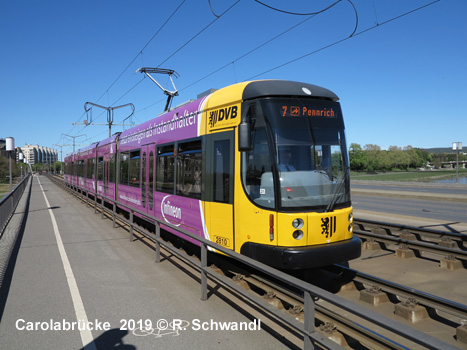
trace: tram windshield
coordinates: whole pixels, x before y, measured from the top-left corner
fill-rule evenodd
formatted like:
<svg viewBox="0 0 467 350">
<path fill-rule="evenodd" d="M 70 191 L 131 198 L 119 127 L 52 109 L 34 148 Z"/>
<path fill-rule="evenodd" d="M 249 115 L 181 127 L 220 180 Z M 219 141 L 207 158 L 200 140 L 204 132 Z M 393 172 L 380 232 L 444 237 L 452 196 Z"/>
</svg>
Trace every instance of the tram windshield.
<svg viewBox="0 0 467 350">
<path fill-rule="evenodd" d="M 263 99 L 260 104 L 251 105 L 247 113 L 251 128 L 252 150 L 243 153 L 242 176 L 245 190 L 252 201 L 263 207 L 294 211 L 310 209 L 328 211 L 350 202 L 348 164 L 343 121 L 339 103 L 331 101 L 293 98 L 295 99 Z"/>
</svg>

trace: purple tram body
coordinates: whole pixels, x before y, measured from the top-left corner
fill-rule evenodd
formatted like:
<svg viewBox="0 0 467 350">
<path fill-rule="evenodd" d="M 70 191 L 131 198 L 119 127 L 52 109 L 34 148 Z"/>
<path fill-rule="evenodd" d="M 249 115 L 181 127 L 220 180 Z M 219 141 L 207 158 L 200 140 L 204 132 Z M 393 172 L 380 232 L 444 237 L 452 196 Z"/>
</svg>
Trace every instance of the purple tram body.
<svg viewBox="0 0 467 350">
<path fill-rule="evenodd" d="M 209 239 L 204 222 L 202 203 L 200 199 L 184 197 L 155 191 L 154 176 L 153 172 L 156 159 L 156 145 L 176 142 L 180 140 L 192 139 L 200 136 L 201 114 L 207 96 L 175 109 L 161 116 L 122 132 L 102 141 L 88 146 L 69 156 L 65 160 L 68 168 L 65 177 L 65 181 L 121 203 L 198 235 Z M 197 242 L 169 228 L 163 228 L 189 241 Z"/>
</svg>

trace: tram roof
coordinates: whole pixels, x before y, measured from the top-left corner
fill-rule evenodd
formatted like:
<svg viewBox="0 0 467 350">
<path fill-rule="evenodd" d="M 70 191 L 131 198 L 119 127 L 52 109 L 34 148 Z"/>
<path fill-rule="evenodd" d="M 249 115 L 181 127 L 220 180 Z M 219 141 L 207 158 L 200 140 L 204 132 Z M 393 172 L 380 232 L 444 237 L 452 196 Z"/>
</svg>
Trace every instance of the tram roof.
<svg viewBox="0 0 467 350">
<path fill-rule="evenodd" d="M 259 81 L 253 81 L 248 83 L 243 90 L 242 100 L 247 100 L 259 97 L 274 96 L 278 97 L 281 96 L 316 97 L 329 99 L 335 101 L 339 100 L 339 97 L 333 92 L 325 88 L 316 85 L 294 81 L 280 80 L 263 80 Z"/>
</svg>

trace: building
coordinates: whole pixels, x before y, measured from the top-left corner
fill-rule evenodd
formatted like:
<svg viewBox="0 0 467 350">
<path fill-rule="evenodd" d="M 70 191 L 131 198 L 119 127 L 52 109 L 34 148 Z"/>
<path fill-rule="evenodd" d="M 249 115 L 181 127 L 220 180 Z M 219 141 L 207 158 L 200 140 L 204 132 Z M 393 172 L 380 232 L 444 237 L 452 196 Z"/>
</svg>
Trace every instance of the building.
<svg viewBox="0 0 467 350">
<path fill-rule="evenodd" d="M 58 161 L 58 154 L 57 150 L 37 145 L 26 144 L 25 146 L 21 147 L 22 153 L 23 151 L 25 161 L 32 165 L 39 163 L 46 164 L 52 164 Z"/>
</svg>

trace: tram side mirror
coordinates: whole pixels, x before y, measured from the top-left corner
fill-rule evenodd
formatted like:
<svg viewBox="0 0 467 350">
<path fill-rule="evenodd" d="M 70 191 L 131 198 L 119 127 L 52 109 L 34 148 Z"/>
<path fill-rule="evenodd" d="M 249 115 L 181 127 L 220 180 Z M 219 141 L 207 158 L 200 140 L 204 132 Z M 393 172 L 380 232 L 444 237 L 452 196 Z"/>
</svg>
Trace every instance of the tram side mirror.
<svg viewBox="0 0 467 350">
<path fill-rule="evenodd" d="M 252 149 L 251 140 L 251 127 L 249 123 L 243 122 L 239 124 L 238 131 L 238 149 L 240 152 L 244 152 L 249 151 Z"/>
</svg>

